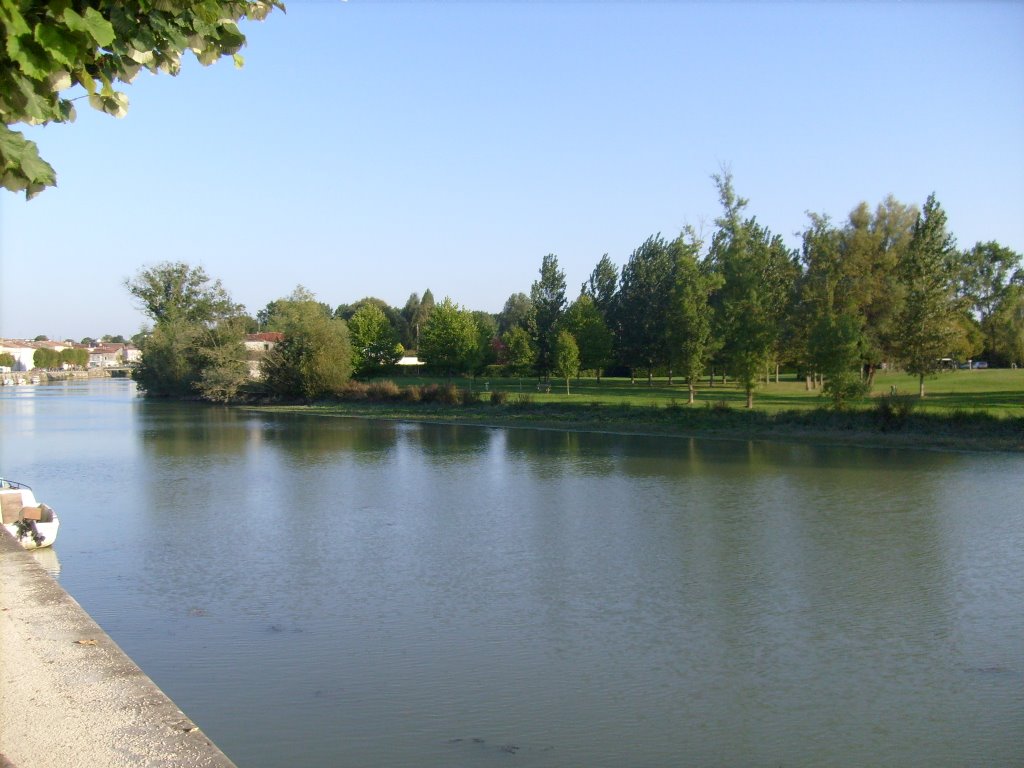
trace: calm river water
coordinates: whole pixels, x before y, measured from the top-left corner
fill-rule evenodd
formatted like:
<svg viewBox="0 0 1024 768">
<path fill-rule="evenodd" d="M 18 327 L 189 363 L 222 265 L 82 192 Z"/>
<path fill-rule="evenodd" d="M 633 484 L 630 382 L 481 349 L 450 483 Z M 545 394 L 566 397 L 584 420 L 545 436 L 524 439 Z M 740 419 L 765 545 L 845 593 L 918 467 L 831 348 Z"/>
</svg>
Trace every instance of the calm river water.
<svg viewBox="0 0 1024 768">
<path fill-rule="evenodd" d="M 1024 460 L 1021 456 L 875 450 L 390 423 L 280 415 L 142 402 L 126 380 L 0 389 L 0 471 L 29 485 L 62 516 L 55 557 L 42 558 L 70 593 L 241 768 L 328 766 L 552 766 L 1007 766 L 1024 764 Z"/>
</svg>

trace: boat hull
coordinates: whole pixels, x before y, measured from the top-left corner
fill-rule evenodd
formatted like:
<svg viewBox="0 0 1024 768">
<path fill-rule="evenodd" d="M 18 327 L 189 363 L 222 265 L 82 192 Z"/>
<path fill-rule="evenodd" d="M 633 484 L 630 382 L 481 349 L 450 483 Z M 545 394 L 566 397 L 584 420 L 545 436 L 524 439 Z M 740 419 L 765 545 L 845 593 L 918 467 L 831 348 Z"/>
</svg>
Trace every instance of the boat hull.
<svg viewBox="0 0 1024 768">
<path fill-rule="evenodd" d="M 29 486 L 12 481 L 0 479 L 0 509 L 2 509 L 2 524 L 25 549 L 35 549 L 52 546 L 55 541 L 59 527 L 59 519 L 51 508 L 38 502 Z"/>
<path fill-rule="evenodd" d="M 52 522 L 35 522 L 34 525 L 37 536 L 41 538 L 37 541 L 29 529 L 21 536 L 17 523 L 3 525 L 18 542 L 26 549 L 34 549 L 52 546 L 56 538 L 59 527 L 59 519 L 54 515 Z"/>
</svg>

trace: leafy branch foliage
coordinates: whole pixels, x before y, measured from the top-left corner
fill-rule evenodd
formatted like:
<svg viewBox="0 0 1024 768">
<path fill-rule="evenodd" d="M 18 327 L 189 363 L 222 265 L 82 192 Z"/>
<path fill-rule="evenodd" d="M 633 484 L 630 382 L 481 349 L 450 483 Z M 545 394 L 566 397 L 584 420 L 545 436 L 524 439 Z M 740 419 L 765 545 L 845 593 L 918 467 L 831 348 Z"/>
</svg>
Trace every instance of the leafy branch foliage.
<svg viewBox="0 0 1024 768">
<path fill-rule="evenodd" d="M 10 191 L 24 192 L 29 199 L 57 181 L 54 169 L 39 156 L 36 144 L 8 126 L 20 123 L 34 125 L 74 121 L 76 99 L 87 95 L 89 106 L 116 117 L 125 116 L 129 98 L 115 86 L 130 83 L 142 69 L 175 75 L 180 71 L 182 54 L 190 50 L 201 64 L 208 65 L 225 56 L 232 56 L 239 67 L 243 62 L 238 53 L 246 41 L 237 24 L 242 19 L 262 20 L 275 8 L 285 8 L 279 0 L 219 2 L 215 0 L 112 0 L 28 2 L 15 0 L 0 0 L 0 18 L 5 44 L 0 51 L 0 183 Z"/>
</svg>

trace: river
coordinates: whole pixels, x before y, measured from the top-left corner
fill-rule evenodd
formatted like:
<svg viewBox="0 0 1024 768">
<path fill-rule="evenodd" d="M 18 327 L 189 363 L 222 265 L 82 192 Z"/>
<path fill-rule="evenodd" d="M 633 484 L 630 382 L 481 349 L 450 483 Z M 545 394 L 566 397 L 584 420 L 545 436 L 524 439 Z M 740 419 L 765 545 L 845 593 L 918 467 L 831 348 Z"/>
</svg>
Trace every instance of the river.
<svg viewBox="0 0 1024 768">
<path fill-rule="evenodd" d="M 363 421 L 144 402 L 127 380 L 95 380 L 0 390 L 0 471 L 29 485 L 62 516 L 61 537 L 43 564 L 121 646 L 240 767 L 449 766 L 1004 766 L 1024 764 L 1024 459 L 1020 455 L 887 450 Z"/>
</svg>

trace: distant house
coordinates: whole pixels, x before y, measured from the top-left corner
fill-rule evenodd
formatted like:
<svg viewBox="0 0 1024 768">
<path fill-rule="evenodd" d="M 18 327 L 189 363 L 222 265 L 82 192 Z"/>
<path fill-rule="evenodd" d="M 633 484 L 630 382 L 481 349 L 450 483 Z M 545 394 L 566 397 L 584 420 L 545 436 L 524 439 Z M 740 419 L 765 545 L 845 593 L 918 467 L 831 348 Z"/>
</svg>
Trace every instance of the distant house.
<svg viewBox="0 0 1024 768">
<path fill-rule="evenodd" d="M 89 354 L 89 368 L 108 368 L 121 367 L 125 365 L 127 361 L 127 356 L 126 351 L 127 345 L 119 343 L 104 343 L 90 349 Z"/>
<path fill-rule="evenodd" d="M 396 364 L 396 365 L 408 370 L 416 370 L 421 366 L 425 365 L 425 361 L 421 361 L 415 356 L 403 356 Z"/>
<path fill-rule="evenodd" d="M 13 371 L 28 371 L 34 369 L 34 364 L 33 357 L 37 348 L 34 342 L 10 339 L 0 339 L 0 353 L 9 353 L 14 359 L 14 365 L 11 366 Z"/>
<path fill-rule="evenodd" d="M 284 339 L 284 334 L 280 332 L 264 332 L 260 333 L 247 334 L 244 341 L 249 367 L 250 378 L 257 379 L 261 378 L 261 361 L 274 347 Z"/>
<path fill-rule="evenodd" d="M 257 333 L 247 334 L 244 342 L 245 346 L 248 351 L 263 352 L 269 351 L 278 343 L 283 340 L 284 334 L 280 332 L 263 332 Z"/>
</svg>

